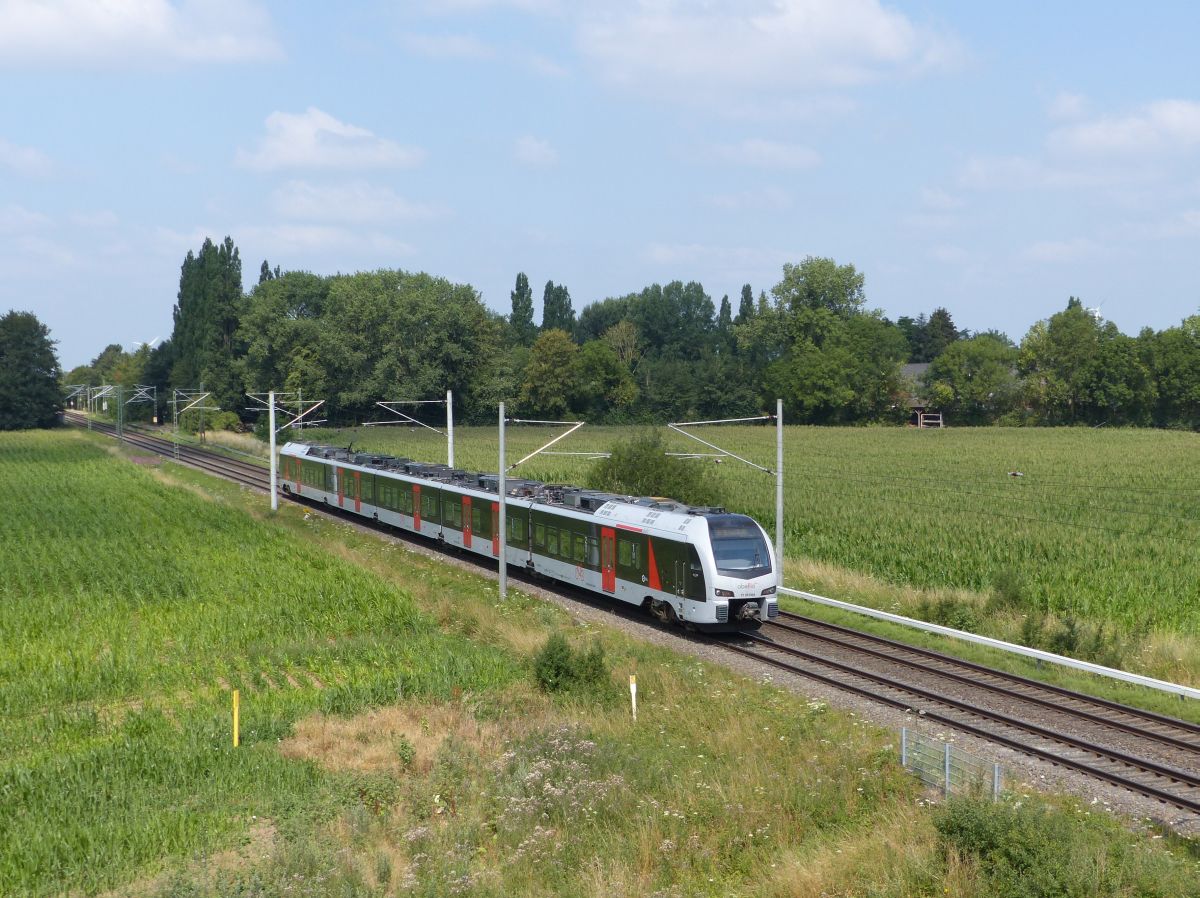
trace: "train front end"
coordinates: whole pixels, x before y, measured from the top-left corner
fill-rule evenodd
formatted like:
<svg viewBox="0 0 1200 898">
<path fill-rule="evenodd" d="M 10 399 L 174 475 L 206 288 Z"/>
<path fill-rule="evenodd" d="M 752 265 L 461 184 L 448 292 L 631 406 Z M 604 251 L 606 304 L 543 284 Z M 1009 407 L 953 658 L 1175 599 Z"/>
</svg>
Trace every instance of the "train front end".
<svg viewBox="0 0 1200 898">
<path fill-rule="evenodd" d="M 716 621 L 724 629 L 757 629 L 764 621 L 778 617 L 778 591 L 781 579 L 781 572 L 770 541 L 762 527 L 749 516 L 725 513 L 705 515 L 709 533 L 707 566 L 711 564 L 711 571 L 706 578 L 714 606 Z"/>
</svg>

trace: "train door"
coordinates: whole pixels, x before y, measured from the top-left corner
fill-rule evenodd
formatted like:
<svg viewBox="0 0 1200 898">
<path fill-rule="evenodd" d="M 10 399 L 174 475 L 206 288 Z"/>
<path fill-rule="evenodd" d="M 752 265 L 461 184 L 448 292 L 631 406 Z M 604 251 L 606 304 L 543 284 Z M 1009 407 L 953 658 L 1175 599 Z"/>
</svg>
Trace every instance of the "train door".
<svg viewBox="0 0 1200 898">
<path fill-rule="evenodd" d="M 462 519 L 463 523 L 462 528 L 464 547 L 470 549 L 472 545 L 472 522 L 471 518 L 472 504 L 471 497 L 463 495 L 462 500 Z"/>
<path fill-rule="evenodd" d="M 421 486 L 415 483 L 412 488 L 413 494 L 413 506 L 414 528 L 418 533 L 421 529 Z"/>
<path fill-rule="evenodd" d="M 499 557 L 500 549 L 500 536 L 499 505 L 498 501 L 491 503 L 492 529 L 492 549 L 494 557 Z"/>
<path fill-rule="evenodd" d="M 605 592 L 615 593 L 615 529 L 602 527 L 600 531 L 602 582 L 602 587 Z"/>
</svg>

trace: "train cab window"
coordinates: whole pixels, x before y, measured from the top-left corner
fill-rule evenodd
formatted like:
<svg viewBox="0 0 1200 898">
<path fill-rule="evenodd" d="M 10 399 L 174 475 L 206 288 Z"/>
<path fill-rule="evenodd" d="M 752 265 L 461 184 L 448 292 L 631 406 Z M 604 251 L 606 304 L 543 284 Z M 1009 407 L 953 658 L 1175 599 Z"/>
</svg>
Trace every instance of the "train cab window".
<svg viewBox="0 0 1200 898">
<path fill-rule="evenodd" d="M 714 556 L 719 574 L 744 579 L 751 579 L 771 571 L 770 554 L 761 530 L 751 518 L 741 515 L 728 514 L 717 516 L 709 516 L 708 521 Z"/>
<path fill-rule="evenodd" d="M 545 546 L 546 538 L 546 529 L 544 525 L 540 523 L 535 523 L 534 528 L 534 543 L 536 548 L 542 548 Z"/>
<path fill-rule="evenodd" d="M 581 565 L 585 564 L 587 559 L 587 550 L 586 539 L 584 536 L 576 534 L 573 539 L 574 549 L 573 559 L 577 565 Z"/>
<path fill-rule="evenodd" d="M 559 550 L 559 533 L 557 529 L 548 527 L 546 530 L 546 543 L 547 553 L 551 555 L 557 555 Z"/>
</svg>

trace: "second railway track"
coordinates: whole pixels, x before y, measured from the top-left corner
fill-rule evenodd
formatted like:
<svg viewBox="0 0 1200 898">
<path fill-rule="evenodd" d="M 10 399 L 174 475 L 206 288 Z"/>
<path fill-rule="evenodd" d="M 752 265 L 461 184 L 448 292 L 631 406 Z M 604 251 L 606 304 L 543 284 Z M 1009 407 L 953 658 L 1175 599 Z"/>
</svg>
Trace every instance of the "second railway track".
<svg viewBox="0 0 1200 898">
<path fill-rule="evenodd" d="M 761 635 L 717 641 L 724 649 L 919 716 L 1020 752 L 1097 778 L 1200 816 L 1200 725 L 1080 693 L 937 652 L 786 612 L 778 620 L 766 626 Z M 201 448 L 185 446 L 143 432 L 126 430 L 121 439 L 131 446 L 188 464 L 258 490 L 269 491 L 269 473 L 262 467 Z M 92 421 L 93 429 L 116 437 L 114 426 Z M 68 422 L 85 426 L 85 417 L 67 413 Z"/>
</svg>

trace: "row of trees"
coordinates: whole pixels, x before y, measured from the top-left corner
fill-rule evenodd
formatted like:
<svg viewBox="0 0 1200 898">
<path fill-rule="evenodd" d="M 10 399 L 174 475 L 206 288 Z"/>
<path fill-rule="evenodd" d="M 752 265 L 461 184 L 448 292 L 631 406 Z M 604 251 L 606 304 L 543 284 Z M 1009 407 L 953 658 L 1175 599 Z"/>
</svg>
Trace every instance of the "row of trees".
<svg viewBox="0 0 1200 898">
<path fill-rule="evenodd" d="M 1200 429 L 1200 315 L 1190 316 L 1179 325 L 1157 332 L 1146 327 L 1137 337 L 1127 336 L 1083 307 L 1079 299 L 1071 298 L 1064 310 L 1034 325 L 1017 347 L 1001 335 L 990 333 L 955 341 L 933 360 L 920 386 L 931 404 L 946 411 L 956 422 L 966 424 L 1007 423 L 1131 425 Z"/>
<path fill-rule="evenodd" d="M 459 414 L 467 420 L 490 420 L 497 402 L 505 398 L 522 414 L 621 422 L 753 414 L 783 396 L 789 421 L 826 424 L 906 420 L 914 394 L 947 413 L 952 423 L 1100 423 L 1200 427 L 1200 316 L 1178 327 L 1128 338 L 1072 300 L 1067 309 L 1033 326 L 1018 346 L 997 331 L 973 335 L 956 327 L 947 309 L 894 322 L 867 306 L 863 275 L 852 266 L 812 257 L 784 266 L 781 280 L 768 293 L 743 286 L 736 305 L 726 296 L 716 303 L 699 283 L 678 281 L 591 303 L 576 314 L 568 287 L 548 280 L 542 292 L 542 321 L 536 325 L 533 287 L 524 272 L 516 277 L 509 316 L 487 309 L 475 289 L 426 274 L 389 270 L 326 277 L 262 266 L 254 289 L 242 293 L 240 256 L 231 238 L 188 254 L 182 266 L 171 340 L 130 355 L 110 346 L 90 365 L 68 373 L 68 382 L 137 382 L 185 388 L 205 386 L 224 409 L 244 409 L 244 392 L 274 388 L 326 399 L 332 420 L 362 420 L 378 399 L 431 398 L 453 388 Z M 906 381 L 901 368 L 908 361 L 932 362 L 922 382 Z"/>
</svg>

